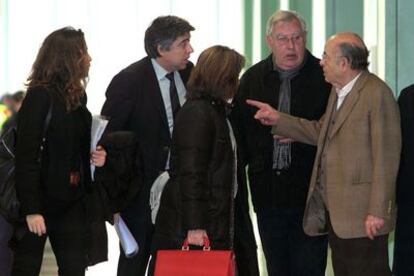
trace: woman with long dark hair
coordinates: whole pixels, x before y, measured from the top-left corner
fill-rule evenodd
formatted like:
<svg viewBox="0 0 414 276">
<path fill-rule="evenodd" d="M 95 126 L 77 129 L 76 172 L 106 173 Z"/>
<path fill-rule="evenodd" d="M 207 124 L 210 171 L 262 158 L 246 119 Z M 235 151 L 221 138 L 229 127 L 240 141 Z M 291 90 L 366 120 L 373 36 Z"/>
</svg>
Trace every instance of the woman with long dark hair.
<svg viewBox="0 0 414 276">
<path fill-rule="evenodd" d="M 91 59 L 89 55 L 83 31 L 67 27 L 55 31 L 46 37 L 38 53 L 27 83 L 27 94 L 19 113 L 16 152 L 16 183 L 17 195 L 21 205 L 20 209 L 28 230 L 16 245 L 12 275 L 30 276 L 39 274 L 42 261 L 45 242 L 48 236 L 57 261 L 60 276 L 84 276 L 86 267 L 89 262 L 87 247 L 90 241 L 88 225 L 87 195 L 91 190 L 91 182 L 90 163 L 101 167 L 105 161 L 106 152 L 102 149 L 90 153 L 91 115 L 86 106 L 86 97 L 85 90 Z M 50 109 L 52 114 L 45 133 L 45 124 Z"/>
</svg>

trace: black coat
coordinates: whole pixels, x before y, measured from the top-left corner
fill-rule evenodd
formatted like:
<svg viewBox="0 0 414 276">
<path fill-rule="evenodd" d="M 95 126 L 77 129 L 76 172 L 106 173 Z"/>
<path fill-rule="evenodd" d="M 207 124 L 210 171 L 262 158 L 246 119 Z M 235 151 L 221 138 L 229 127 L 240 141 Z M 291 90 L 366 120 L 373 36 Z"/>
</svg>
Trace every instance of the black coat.
<svg viewBox="0 0 414 276">
<path fill-rule="evenodd" d="M 394 247 L 394 253 L 393 272 L 395 276 L 414 275 L 414 264 L 412 260 L 414 253 L 414 240 L 413 236 L 414 222 L 413 214 L 414 210 L 414 121 L 414 84 L 402 90 L 398 99 L 398 103 L 400 108 L 401 120 L 402 142 L 402 147 L 399 171 L 397 179 L 396 193 L 397 213 L 397 217 L 395 230 Z"/>
<path fill-rule="evenodd" d="M 18 197 L 20 201 L 22 215 L 33 214 L 37 213 L 42 214 L 48 209 L 51 202 L 71 202 L 79 200 L 85 195 L 85 191 L 91 188 L 90 161 L 90 143 L 91 115 L 85 104 L 70 112 L 66 112 L 65 104 L 59 93 L 53 90 L 48 91 L 41 88 L 35 88 L 28 91 L 19 113 L 16 150 L 16 185 Z M 38 162 L 45 118 L 51 104 L 53 100 L 53 110 L 46 136 L 46 143 L 41 158 L 41 163 Z M 73 188 L 69 181 L 69 173 L 75 170 L 81 172 L 81 180 L 78 188 Z"/>
<path fill-rule="evenodd" d="M 249 106 L 245 103 L 246 99 L 252 99 L 268 103 L 273 107 L 277 109 L 280 84 L 279 73 L 273 69 L 272 54 L 268 58 L 254 65 L 242 76 L 239 89 L 234 101 L 235 107 L 231 116 L 240 139 L 240 147 L 244 154 L 246 165 L 248 165 L 248 173 L 253 203 L 256 211 L 266 208 L 275 207 L 283 207 L 304 208 L 314 159 L 316 151 L 316 147 L 296 142 L 292 144 L 292 161 L 286 177 L 279 179 L 274 182 L 272 166 L 273 160 L 273 139 L 270 126 L 264 126 L 253 117 L 257 109 Z M 295 77 L 291 81 L 291 115 L 313 120 L 317 120 L 324 114 L 331 87 L 325 80 L 318 60 L 307 51 L 306 62 Z"/>
<path fill-rule="evenodd" d="M 143 184 L 142 165 L 139 142 L 135 133 L 127 131 L 117 131 L 112 133 L 107 134 L 99 143 L 105 150 L 107 154 L 105 165 L 95 170 L 95 182 L 103 200 L 104 204 L 106 219 L 113 224 L 113 214 L 124 210 L 134 199 L 141 189 Z"/>
<path fill-rule="evenodd" d="M 86 216 L 88 251 L 88 264 L 92 265 L 107 260 L 107 237 L 102 210 L 102 203 L 91 180 L 90 167 L 90 149 L 91 115 L 86 106 L 86 96 L 82 105 L 73 111 L 67 112 L 63 100 L 56 90 L 48 90 L 41 88 L 29 89 L 19 112 L 17 133 L 16 156 L 16 188 L 21 207 L 21 215 L 38 214 L 44 215 L 49 213 L 58 214 L 68 206 L 82 200 L 85 206 Z M 38 161 L 45 117 L 53 100 L 53 108 L 50 123 L 47 130 L 46 141 L 41 157 L 41 162 Z M 75 189 L 69 182 L 70 172 L 75 170 L 81 173 L 79 186 Z"/>
<path fill-rule="evenodd" d="M 231 206 L 233 206 L 233 187 L 234 157 L 226 118 L 225 105 L 222 101 L 206 98 L 188 100 L 181 109 L 178 115 L 173 133 L 170 180 L 166 185 L 163 192 L 157 217 L 153 242 L 153 252 L 162 248 L 180 248 L 189 229 L 205 229 L 210 240 L 212 249 L 228 249 L 230 245 Z"/>
<path fill-rule="evenodd" d="M 398 100 L 401 116 L 402 144 L 402 151 L 399 172 L 397 180 L 396 203 L 399 205 L 408 205 L 414 208 L 414 136 L 414 85 L 412 85 L 402 90 Z"/>
</svg>

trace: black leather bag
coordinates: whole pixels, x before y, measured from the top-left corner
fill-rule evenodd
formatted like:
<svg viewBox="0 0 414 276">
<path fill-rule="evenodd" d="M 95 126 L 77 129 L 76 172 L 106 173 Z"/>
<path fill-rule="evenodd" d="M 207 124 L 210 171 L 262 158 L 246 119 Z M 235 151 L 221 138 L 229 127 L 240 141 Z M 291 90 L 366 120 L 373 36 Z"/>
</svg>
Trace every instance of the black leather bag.
<svg viewBox="0 0 414 276">
<path fill-rule="evenodd" d="M 8 221 L 12 221 L 16 220 L 19 216 L 19 203 L 17 199 L 15 187 L 15 177 L 14 179 L 15 171 L 15 150 L 16 132 L 17 130 L 15 126 L 10 128 L 4 133 L 3 133 L 0 139 L 0 212 Z"/>
<path fill-rule="evenodd" d="M 0 214 L 7 220 L 12 223 L 19 221 L 20 217 L 19 210 L 19 203 L 16 192 L 15 185 L 15 149 L 17 134 L 17 126 L 12 126 L 0 136 Z M 45 120 L 42 136 L 42 141 L 39 156 L 39 161 L 46 139 L 46 135 L 52 114 L 53 104 L 52 99 Z"/>
</svg>

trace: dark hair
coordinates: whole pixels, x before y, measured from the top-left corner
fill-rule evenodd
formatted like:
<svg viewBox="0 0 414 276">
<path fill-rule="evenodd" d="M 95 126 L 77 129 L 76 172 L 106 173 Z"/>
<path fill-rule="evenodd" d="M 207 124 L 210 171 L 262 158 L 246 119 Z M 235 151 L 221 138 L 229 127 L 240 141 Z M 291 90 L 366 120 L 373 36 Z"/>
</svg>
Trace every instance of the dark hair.
<svg viewBox="0 0 414 276">
<path fill-rule="evenodd" d="M 354 43 L 347 42 L 343 42 L 338 45 L 338 46 L 341 51 L 341 55 L 349 61 L 351 69 L 356 70 L 365 70 L 367 69 L 369 64 L 368 60 L 369 52 L 363 43 L 363 47 Z"/>
<path fill-rule="evenodd" d="M 184 35 L 196 29 L 185 20 L 175 16 L 160 16 L 155 19 L 147 29 L 145 33 L 144 43 L 146 52 L 149 57 L 155 58 L 161 55 L 158 52 L 158 45 L 164 50 L 168 50 L 176 39 L 180 36 Z"/>
<path fill-rule="evenodd" d="M 187 98 L 189 99 L 198 98 L 204 95 L 206 95 L 226 101 L 234 96 L 239 82 L 239 74 L 245 63 L 245 58 L 236 51 L 225 46 L 216 45 L 206 49 L 200 55 L 196 65 L 192 71 L 190 78 L 187 84 Z"/>
<path fill-rule="evenodd" d="M 12 100 L 17 103 L 18 103 L 22 102 L 25 96 L 25 92 L 20 90 L 11 95 Z"/>
<path fill-rule="evenodd" d="M 85 92 L 86 80 L 88 76 L 89 66 L 86 65 L 85 60 L 87 52 L 87 48 L 83 33 L 80 29 L 76 30 L 70 26 L 57 30 L 48 35 L 43 42 L 33 65 L 31 74 L 28 78 L 27 86 L 30 88 L 37 87 L 42 87 L 56 89 L 64 98 L 67 110 L 73 110 L 80 105 Z"/>
</svg>

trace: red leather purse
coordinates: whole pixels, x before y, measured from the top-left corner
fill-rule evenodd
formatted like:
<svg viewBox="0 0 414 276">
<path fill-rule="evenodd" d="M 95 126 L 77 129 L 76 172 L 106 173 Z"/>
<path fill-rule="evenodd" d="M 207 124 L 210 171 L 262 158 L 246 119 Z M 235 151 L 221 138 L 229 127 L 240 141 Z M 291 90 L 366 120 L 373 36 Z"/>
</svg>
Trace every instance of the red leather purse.
<svg viewBox="0 0 414 276">
<path fill-rule="evenodd" d="M 187 238 L 184 242 L 181 250 L 159 250 L 157 253 L 154 276 L 235 276 L 235 266 L 234 255 L 231 250 L 211 250 L 208 238 L 205 238 L 204 243 L 203 250 L 189 250 L 189 246 Z"/>
</svg>

